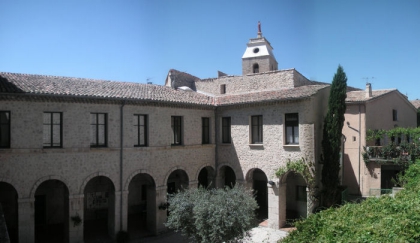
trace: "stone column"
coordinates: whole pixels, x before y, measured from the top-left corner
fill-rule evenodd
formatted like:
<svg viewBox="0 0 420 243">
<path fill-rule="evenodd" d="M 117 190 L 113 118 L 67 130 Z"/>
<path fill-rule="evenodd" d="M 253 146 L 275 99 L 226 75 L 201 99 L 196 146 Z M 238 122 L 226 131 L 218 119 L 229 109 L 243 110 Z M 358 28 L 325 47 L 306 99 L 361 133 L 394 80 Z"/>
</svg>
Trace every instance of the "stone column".
<svg viewBox="0 0 420 243">
<path fill-rule="evenodd" d="M 84 238 L 83 232 L 84 224 L 83 226 L 84 218 L 84 194 L 79 194 L 77 195 L 69 195 L 69 242 L 74 243 L 82 243 L 83 241 L 83 236 Z M 77 216 L 81 219 L 81 220 L 80 224 L 76 225 L 74 221 L 70 218 Z"/>
<path fill-rule="evenodd" d="M 114 226 L 110 230 L 111 235 L 114 239 L 116 235 L 120 230 L 121 226 L 121 196 L 122 192 L 120 191 L 115 191 L 114 208 L 114 224 L 109 226 Z"/>
<path fill-rule="evenodd" d="M 160 232 L 166 231 L 167 227 L 163 224 L 165 224 L 167 220 L 167 209 L 165 210 L 159 209 L 159 206 L 167 203 L 167 187 L 165 186 L 161 186 L 156 188 L 156 211 L 155 209 L 156 215 L 156 220 L 155 229 L 154 233 L 157 234 L 162 233 Z"/>
<path fill-rule="evenodd" d="M 271 185 L 267 183 L 268 201 L 268 227 L 275 229 L 279 229 L 279 183 L 275 181 L 275 184 Z"/>
<path fill-rule="evenodd" d="M 188 188 L 198 188 L 198 180 L 192 180 L 194 181 L 189 181 L 189 185 Z"/>
<path fill-rule="evenodd" d="M 279 185 L 278 195 L 279 201 L 279 207 L 278 216 L 279 214 L 278 221 L 278 227 L 281 228 L 285 226 L 286 224 L 286 208 L 287 206 L 286 201 L 287 183 L 284 183 L 280 182 Z"/>
<path fill-rule="evenodd" d="M 33 198 L 22 198 L 18 199 L 18 214 L 19 236 L 19 242 L 23 242 L 27 243 L 34 242 L 35 240 L 35 222 L 34 218 L 35 214 L 35 204 L 34 206 L 35 199 Z"/>
<path fill-rule="evenodd" d="M 126 190 L 122 192 L 122 230 L 127 232 L 128 228 L 128 196 L 129 192 L 130 191 Z"/>
</svg>

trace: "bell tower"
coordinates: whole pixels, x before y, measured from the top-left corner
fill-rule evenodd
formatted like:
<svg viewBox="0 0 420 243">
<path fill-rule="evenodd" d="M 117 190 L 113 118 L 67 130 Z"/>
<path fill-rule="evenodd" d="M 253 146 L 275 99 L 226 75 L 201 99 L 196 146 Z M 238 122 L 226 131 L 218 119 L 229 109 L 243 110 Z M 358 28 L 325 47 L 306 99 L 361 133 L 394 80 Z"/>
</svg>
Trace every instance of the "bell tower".
<svg viewBox="0 0 420 243">
<path fill-rule="evenodd" d="M 255 73 L 259 73 L 271 71 L 278 70 L 278 64 L 274 56 L 272 51 L 273 49 L 268 41 L 262 36 L 261 28 L 261 24 L 262 23 L 258 22 L 258 29 L 257 38 L 250 39 L 248 43 L 245 52 L 242 57 L 242 73 L 243 75 Z"/>
</svg>

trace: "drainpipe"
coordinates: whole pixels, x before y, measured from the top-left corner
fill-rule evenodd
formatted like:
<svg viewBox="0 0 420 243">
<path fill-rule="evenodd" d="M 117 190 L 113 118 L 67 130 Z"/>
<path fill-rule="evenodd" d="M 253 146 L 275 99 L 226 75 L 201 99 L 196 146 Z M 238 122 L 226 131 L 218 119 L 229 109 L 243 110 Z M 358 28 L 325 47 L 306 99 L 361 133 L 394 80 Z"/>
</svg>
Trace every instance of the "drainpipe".
<svg viewBox="0 0 420 243">
<path fill-rule="evenodd" d="M 124 137 L 123 134 L 123 116 L 124 112 L 125 100 L 123 100 L 120 109 L 120 229 L 122 232 L 123 228 L 123 143 L 124 145 L 123 141 Z"/>
<path fill-rule="evenodd" d="M 217 180 L 218 172 L 218 154 L 219 132 L 220 134 L 219 127 L 219 114 L 218 114 L 219 109 L 217 106 L 215 109 L 215 169 L 214 186 L 216 189 L 217 185 L 215 184 L 219 183 L 215 180 Z"/>
<path fill-rule="evenodd" d="M 360 180 L 361 176 L 360 173 L 361 169 L 361 158 L 360 160 L 361 152 L 361 105 L 360 103 L 358 107 L 359 113 L 359 129 L 358 133 L 359 137 L 358 156 L 358 160 L 359 164 L 358 169 L 358 177 L 359 189 L 360 189 L 362 194 L 363 194 L 362 191 Z"/>
</svg>

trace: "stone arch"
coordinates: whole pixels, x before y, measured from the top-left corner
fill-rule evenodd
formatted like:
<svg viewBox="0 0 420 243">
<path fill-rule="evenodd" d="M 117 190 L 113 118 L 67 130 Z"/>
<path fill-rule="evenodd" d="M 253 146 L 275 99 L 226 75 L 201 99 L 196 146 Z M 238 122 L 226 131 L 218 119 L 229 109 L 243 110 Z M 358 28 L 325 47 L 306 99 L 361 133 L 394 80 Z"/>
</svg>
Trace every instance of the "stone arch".
<svg viewBox="0 0 420 243">
<path fill-rule="evenodd" d="M 237 181 L 238 180 L 244 180 L 244 175 L 242 171 L 243 170 L 239 170 L 239 172 L 236 167 L 231 165 L 232 164 L 226 163 L 222 163 L 224 164 L 220 164 L 217 168 L 217 173 L 219 172 L 222 167 L 227 166 L 231 168 L 235 173 Z"/>
<path fill-rule="evenodd" d="M 205 165 L 200 167 L 196 172 L 194 179 L 197 180 L 197 185 L 200 186 L 200 185 L 205 187 L 208 188 L 213 188 L 216 186 L 215 183 L 215 178 L 216 172 L 214 168 L 214 167 L 209 164 L 207 164 Z"/>
<path fill-rule="evenodd" d="M 21 194 L 17 189 L 15 185 L 14 185 L 12 180 L 8 178 L 6 178 L 0 177 L 0 182 L 4 182 L 10 184 L 16 191 L 19 199 L 23 197 L 22 196 Z"/>
<path fill-rule="evenodd" d="M 264 220 L 268 219 L 268 213 L 269 209 L 268 204 L 268 178 L 266 173 L 262 169 L 258 168 L 252 168 L 247 172 L 246 177 L 246 183 L 249 188 L 252 188 L 255 198 L 259 207 L 256 211 L 257 217 L 260 220 Z"/>
<path fill-rule="evenodd" d="M 132 180 L 136 175 L 141 174 L 148 174 L 153 180 L 156 187 L 156 180 L 152 173 L 149 171 L 145 169 L 140 169 L 131 173 L 129 177 L 126 180 L 123 189 L 124 191 L 128 191 L 129 185 Z"/>
<path fill-rule="evenodd" d="M 31 191 L 30 192 L 30 198 L 34 198 L 35 197 L 35 193 L 38 187 L 44 182 L 50 180 L 57 180 L 62 182 L 67 188 L 68 191 L 69 189 L 69 183 L 63 177 L 55 175 L 51 175 L 49 176 L 45 176 L 37 180 L 32 187 Z M 70 195 L 70 190 L 69 193 Z"/>
<path fill-rule="evenodd" d="M 94 173 L 87 176 L 84 180 L 80 187 L 79 192 L 80 195 L 84 194 L 84 190 L 88 182 L 93 178 L 99 176 L 103 176 L 108 178 L 113 184 L 114 188 L 116 188 L 115 186 L 116 184 L 111 178 L 109 174 L 104 172 L 99 171 L 99 172 Z"/>
<path fill-rule="evenodd" d="M 176 167 L 172 167 L 165 176 L 164 180 L 162 185 L 166 186 L 167 183 L 170 175 L 171 175 L 171 173 L 177 170 L 183 170 L 187 175 L 189 180 L 191 180 L 191 178 L 189 174 L 188 173 L 186 168 L 182 166 L 174 166 Z"/>
<path fill-rule="evenodd" d="M 10 241 L 13 242 L 18 242 L 18 231 L 19 227 L 18 210 L 18 200 L 19 196 L 17 191 L 11 180 L 3 178 L 0 178 L 0 200 L 3 211 L 3 219 L 6 223 Z"/>
<path fill-rule="evenodd" d="M 268 181 L 268 177 L 266 171 L 265 172 L 262 168 L 256 167 L 254 168 L 252 168 L 248 170 L 245 176 L 245 179 L 246 181 L 254 179 L 253 178 L 253 173 L 255 170 L 259 170 L 263 172 L 266 176 Z"/>
<path fill-rule="evenodd" d="M 205 164 L 207 165 L 204 165 L 200 167 L 198 167 L 200 168 L 196 171 L 195 176 L 194 178 L 198 178 L 199 174 L 201 170 L 207 167 L 211 167 L 213 169 L 215 168 L 211 165 L 209 164 Z"/>
</svg>

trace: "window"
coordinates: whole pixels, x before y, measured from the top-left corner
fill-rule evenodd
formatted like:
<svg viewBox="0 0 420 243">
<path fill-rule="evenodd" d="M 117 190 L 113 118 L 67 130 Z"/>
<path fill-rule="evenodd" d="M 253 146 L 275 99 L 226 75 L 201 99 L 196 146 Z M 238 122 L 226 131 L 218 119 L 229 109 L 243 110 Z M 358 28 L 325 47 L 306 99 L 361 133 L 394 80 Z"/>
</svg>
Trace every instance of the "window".
<svg viewBox="0 0 420 243">
<path fill-rule="evenodd" d="M 231 118 L 229 117 L 222 117 L 222 143 L 231 143 Z"/>
<path fill-rule="evenodd" d="M 58 112 L 44 112 L 43 119 L 43 147 L 46 148 L 61 148 L 62 146 L 62 113 Z"/>
<path fill-rule="evenodd" d="M 10 112 L 8 111 L 0 111 L 0 148 L 10 148 Z"/>
<path fill-rule="evenodd" d="M 220 87 L 220 94 L 225 94 L 226 92 L 226 84 L 221 84 Z"/>
<path fill-rule="evenodd" d="M 148 119 L 147 115 L 134 115 L 134 128 L 136 135 L 136 140 L 134 146 L 137 147 L 143 146 L 147 146 L 147 133 Z"/>
<path fill-rule="evenodd" d="M 262 144 L 263 142 L 263 130 L 262 115 L 257 115 L 259 116 L 251 116 L 251 143 L 254 144 Z"/>
<path fill-rule="evenodd" d="M 296 201 L 301 201 L 305 202 L 307 201 L 307 197 L 306 186 L 298 186 L 300 185 L 296 186 Z"/>
<path fill-rule="evenodd" d="M 173 135 L 172 144 L 173 145 L 182 145 L 182 117 L 180 116 L 172 116 L 171 119 L 171 126 Z"/>
<path fill-rule="evenodd" d="M 286 144 L 299 144 L 299 124 L 298 113 L 292 113 L 290 114 L 286 114 L 285 117 L 285 121 L 286 139 Z"/>
<path fill-rule="evenodd" d="M 259 73 L 259 66 L 256 62 L 254 65 L 253 63 L 253 73 Z"/>
<path fill-rule="evenodd" d="M 103 113 L 91 113 L 91 147 L 103 147 L 107 146 L 107 114 Z"/>
<path fill-rule="evenodd" d="M 210 119 L 206 117 L 203 117 L 202 120 L 202 144 L 209 144 L 210 142 L 210 138 L 209 121 Z"/>
<path fill-rule="evenodd" d="M 393 121 L 398 121 L 398 117 L 397 110 L 393 109 L 392 111 L 393 117 Z"/>
</svg>

